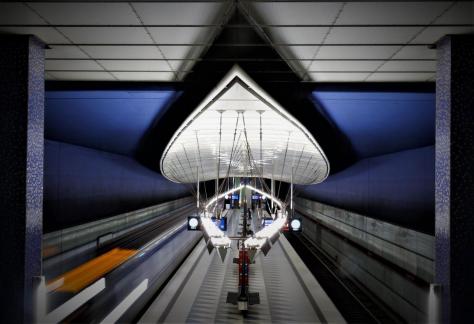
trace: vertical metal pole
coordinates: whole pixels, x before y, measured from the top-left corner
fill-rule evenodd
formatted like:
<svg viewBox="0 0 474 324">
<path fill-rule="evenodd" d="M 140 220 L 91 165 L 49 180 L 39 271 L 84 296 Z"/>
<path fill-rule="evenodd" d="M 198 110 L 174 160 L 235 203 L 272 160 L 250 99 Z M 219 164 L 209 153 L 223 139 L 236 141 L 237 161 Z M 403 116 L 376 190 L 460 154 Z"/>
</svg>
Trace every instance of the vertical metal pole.
<svg viewBox="0 0 474 324">
<path fill-rule="evenodd" d="M 290 209 L 291 217 L 293 217 L 293 168 L 292 166 L 290 185 Z"/>
<path fill-rule="evenodd" d="M 215 183 L 215 193 L 216 197 L 215 206 L 215 216 L 217 217 L 218 200 L 217 198 L 218 196 L 218 178 L 216 178 Z"/>
<path fill-rule="evenodd" d="M 264 168 L 263 159 L 263 146 L 262 148 L 263 143 L 263 139 L 262 124 L 262 113 L 260 113 L 260 155 L 261 171 L 261 175 L 263 178 L 263 166 Z"/>
<path fill-rule="evenodd" d="M 272 195 L 271 203 L 271 207 L 273 213 L 274 203 L 273 199 L 274 195 L 274 180 L 272 177 L 271 182 L 271 197 Z"/>
<path fill-rule="evenodd" d="M 200 192 L 199 175 L 199 165 L 197 168 L 197 208 L 199 213 L 199 208 L 200 202 L 199 204 L 200 196 Z"/>
<path fill-rule="evenodd" d="M 218 149 L 217 168 L 216 176 L 215 191 L 216 198 L 215 205 L 215 215 L 217 218 L 218 208 L 218 188 L 219 184 L 218 180 L 219 178 L 220 164 L 220 152 L 221 146 L 222 126 L 222 115 L 224 111 L 222 110 L 218 110 L 219 115 L 220 113 L 219 132 L 219 144 Z"/>
</svg>

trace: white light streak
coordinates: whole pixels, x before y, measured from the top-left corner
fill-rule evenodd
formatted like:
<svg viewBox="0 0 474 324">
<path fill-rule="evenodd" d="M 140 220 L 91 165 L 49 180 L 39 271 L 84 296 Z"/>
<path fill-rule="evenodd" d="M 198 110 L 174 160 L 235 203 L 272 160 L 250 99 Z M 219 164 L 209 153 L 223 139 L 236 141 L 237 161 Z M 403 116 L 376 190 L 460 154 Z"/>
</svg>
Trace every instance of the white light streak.
<svg viewBox="0 0 474 324">
<path fill-rule="evenodd" d="M 48 314 L 42 319 L 40 319 L 40 322 L 45 323 L 59 323 L 65 318 L 99 293 L 105 289 L 105 278 L 101 278 L 93 284 L 80 292 L 57 308 Z"/>
<path fill-rule="evenodd" d="M 279 232 L 286 222 L 287 218 L 282 213 L 282 216 L 274 220 L 270 225 L 266 226 L 260 231 L 256 233 L 254 237 L 247 239 L 244 243 L 246 248 L 251 248 L 260 249 L 263 244 L 271 237 Z"/>
<path fill-rule="evenodd" d="M 259 193 L 267 198 L 271 199 L 272 200 L 282 209 L 283 207 L 281 201 L 279 200 L 275 197 L 262 191 L 258 189 L 257 189 L 250 185 L 246 185 L 247 188 L 249 188 L 254 191 Z"/>
<path fill-rule="evenodd" d="M 105 318 L 99 324 L 117 323 L 120 318 L 141 295 L 145 292 L 148 287 L 149 279 L 144 279 L 121 303 L 115 307 L 113 311 Z"/>
<path fill-rule="evenodd" d="M 266 226 L 252 237 L 245 240 L 244 244 L 246 248 L 251 248 L 260 249 L 267 239 L 278 233 L 285 224 L 287 220 L 286 212 L 282 211 L 276 219 L 270 225 Z M 214 247 L 230 247 L 231 240 L 219 229 L 211 219 L 208 212 L 206 210 L 201 217 L 202 226 L 208 235 Z M 267 193 L 252 186 L 247 184 L 248 185 L 241 185 L 225 192 L 219 195 L 218 198 L 221 198 L 245 187 L 250 189 L 273 201 L 283 210 L 283 203 L 278 199 L 270 194 Z M 208 201 L 206 208 L 214 203 L 217 198 L 215 197 Z"/>
<path fill-rule="evenodd" d="M 227 191 L 217 196 L 217 197 L 215 196 L 209 200 L 205 207 L 206 209 L 211 205 L 218 199 L 220 199 L 231 193 L 232 193 L 241 189 L 245 186 L 243 185 L 241 185 L 237 187 Z"/>
</svg>

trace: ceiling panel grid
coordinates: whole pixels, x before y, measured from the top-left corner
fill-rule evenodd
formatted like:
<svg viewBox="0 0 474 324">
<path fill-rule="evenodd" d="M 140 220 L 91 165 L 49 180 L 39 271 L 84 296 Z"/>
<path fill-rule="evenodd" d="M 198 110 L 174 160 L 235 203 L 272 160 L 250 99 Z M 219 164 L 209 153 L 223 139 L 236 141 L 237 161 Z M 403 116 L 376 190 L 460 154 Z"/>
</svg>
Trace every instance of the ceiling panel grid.
<svg viewBox="0 0 474 324">
<path fill-rule="evenodd" d="M 391 81 L 432 81 L 435 74 L 436 51 L 432 46 L 442 35 L 469 33 L 473 33 L 474 11 L 473 2 L 431 2 L 422 1 L 418 2 L 365 2 L 295 3 L 265 2 L 249 3 L 252 14 L 256 16 L 259 23 L 267 28 L 273 41 L 289 43 L 280 45 L 282 52 L 287 53 L 288 58 L 300 60 L 312 59 L 308 66 L 300 62 L 296 62 L 300 68 L 304 69 L 312 81 L 330 82 Z"/>
<path fill-rule="evenodd" d="M 469 1 L 351 2 L 322 2 L 242 1 L 238 7 L 251 18 L 251 23 L 268 36 L 272 44 L 288 63 L 304 80 L 329 82 L 346 81 L 433 81 L 435 71 L 433 63 L 436 58 L 436 51 L 432 46 L 442 35 L 473 33 L 474 3 Z M 214 36 L 225 20 L 225 14 L 232 6 L 232 1 L 217 1 L 187 2 L 39 2 L 9 2 L 0 4 L 0 32 L 18 34 L 35 34 L 49 45 L 46 55 L 48 76 L 66 80 L 86 80 L 89 74 L 92 80 L 99 80 L 102 74 L 105 80 L 147 80 L 164 81 L 181 80 L 211 44 Z M 157 61 L 139 63 L 140 60 Z"/>
<path fill-rule="evenodd" d="M 1 32 L 21 34 L 35 34 L 49 45 L 50 49 L 46 51 L 47 69 L 46 77 L 50 79 L 71 80 L 117 80 L 170 81 L 182 78 L 191 67 L 192 63 L 197 60 L 204 46 L 192 46 L 197 43 L 206 43 L 216 27 L 211 27 L 221 18 L 223 10 L 229 5 L 225 2 L 203 2 L 192 3 L 168 2 L 149 3 L 101 2 L 79 2 L 57 3 L 53 2 L 11 3 L 0 4 Z M 140 62 L 140 60 L 152 60 L 153 62 Z M 159 46 L 167 43 L 171 46 Z M 209 27 L 200 27 L 196 25 L 204 25 Z M 161 25 L 154 27 L 149 25 Z"/>
</svg>

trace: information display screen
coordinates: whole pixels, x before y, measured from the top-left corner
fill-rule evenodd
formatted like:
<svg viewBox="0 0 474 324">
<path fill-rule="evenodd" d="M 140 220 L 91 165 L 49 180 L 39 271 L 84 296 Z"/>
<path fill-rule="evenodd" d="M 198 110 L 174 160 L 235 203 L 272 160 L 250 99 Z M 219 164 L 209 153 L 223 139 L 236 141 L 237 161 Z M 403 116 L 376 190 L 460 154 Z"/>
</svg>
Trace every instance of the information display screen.
<svg viewBox="0 0 474 324">
<path fill-rule="evenodd" d="M 273 223 L 273 219 L 264 219 L 264 226 L 267 226 Z"/>
</svg>

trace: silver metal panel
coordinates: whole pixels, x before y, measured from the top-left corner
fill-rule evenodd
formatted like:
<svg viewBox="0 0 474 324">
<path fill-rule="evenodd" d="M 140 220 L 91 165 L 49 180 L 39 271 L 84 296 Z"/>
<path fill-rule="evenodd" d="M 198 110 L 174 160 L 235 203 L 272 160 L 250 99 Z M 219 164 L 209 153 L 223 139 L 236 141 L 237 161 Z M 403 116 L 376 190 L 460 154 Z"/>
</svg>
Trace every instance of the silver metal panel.
<svg viewBox="0 0 474 324">
<path fill-rule="evenodd" d="M 0 32 L 4 33 L 13 34 L 29 34 L 34 35 L 41 39 L 44 43 L 70 43 L 64 36 L 52 27 L 0 27 Z"/>
<path fill-rule="evenodd" d="M 466 1 L 464 2 L 458 2 L 454 4 L 451 8 L 440 17 L 436 21 L 437 24 L 473 24 L 474 20 L 474 2 L 470 1 Z"/>
<path fill-rule="evenodd" d="M 72 71 L 49 71 L 48 73 L 53 79 L 58 80 L 66 80 L 89 81 L 111 81 L 115 80 L 114 77 L 107 72 L 93 71 L 94 72 Z"/>
<path fill-rule="evenodd" d="M 311 64 L 309 71 L 340 71 L 342 72 L 347 71 L 361 71 L 365 72 L 369 71 L 373 71 L 385 61 L 374 60 L 372 61 L 316 61 Z"/>
<path fill-rule="evenodd" d="M 83 2 L 59 3 L 51 3 L 45 2 L 43 3 L 29 3 L 29 5 L 50 23 L 53 24 L 69 24 L 88 25 L 95 24 L 99 25 L 122 24 L 136 24 L 140 23 L 127 3 L 87 3 Z"/>
<path fill-rule="evenodd" d="M 319 59 L 388 59 L 400 46 L 327 46 L 320 49 L 316 58 Z"/>
<path fill-rule="evenodd" d="M 133 58 L 142 59 L 152 59 L 163 58 L 158 49 L 154 46 L 81 46 L 81 48 L 94 58 L 97 59 L 135 59 Z"/>
<path fill-rule="evenodd" d="M 353 73 L 341 72 L 331 73 L 319 72 L 317 73 L 309 73 L 313 81 L 328 82 L 361 82 L 365 80 L 370 73 L 365 73 L 357 72 Z"/>
<path fill-rule="evenodd" d="M 331 24 L 344 2 L 316 2 L 312 3 L 308 2 L 280 2 L 282 3 L 274 2 L 272 3 L 259 2 L 250 4 L 251 14 L 262 17 L 258 20 L 260 23 L 273 24 Z"/>
<path fill-rule="evenodd" d="M 147 34 L 143 27 L 60 27 L 59 30 L 75 43 L 82 44 L 153 44 L 152 39 Z"/>
<path fill-rule="evenodd" d="M 294 46 L 288 47 L 290 46 L 276 46 L 285 58 L 294 59 L 307 59 L 311 60 L 314 56 L 319 47 L 320 46 Z"/>
<path fill-rule="evenodd" d="M 393 59 L 432 59 L 432 60 L 436 59 L 436 51 L 435 49 L 431 49 L 426 46 L 405 46 L 398 52 L 393 56 Z"/>
<path fill-rule="evenodd" d="M 323 42 L 325 36 L 330 29 L 327 27 L 274 27 L 272 28 L 268 28 L 268 34 L 271 36 L 274 43 L 293 44 L 318 44 Z"/>
<path fill-rule="evenodd" d="M 75 70 L 79 71 L 86 70 L 94 70 L 103 71 L 103 68 L 93 60 L 45 60 L 45 68 L 48 72 L 48 70 Z"/>
<path fill-rule="evenodd" d="M 99 63 L 103 66 L 108 70 L 123 71 L 171 71 L 171 69 L 167 62 L 163 60 L 99 60 Z"/>
<path fill-rule="evenodd" d="M 336 24 L 392 24 L 396 25 L 405 24 L 428 24 L 445 9 L 449 6 L 450 2 L 352 2 L 346 4 Z"/>
<path fill-rule="evenodd" d="M 171 60 L 175 59 L 179 59 L 188 58 L 192 57 L 192 54 L 201 50 L 202 47 L 198 46 L 160 46 L 161 50 L 163 54 L 166 58 Z"/>
<path fill-rule="evenodd" d="M 415 38 L 415 39 L 411 42 L 415 44 L 420 43 L 428 44 L 426 43 L 432 44 L 436 43 L 442 36 L 449 34 L 463 34 L 474 33 L 474 27 L 428 27 Z M 473 18 L 470 24 L 474 24 L 474 16 Z"/>
<path fill-rule="evenodd" d="M 50 46 L 50 48 L 45 50 L 45 55 L 46 59 L 56 58 L 71 59 L 79 59 L 88 58 L 88 56 L 76 46 L 72 45 L 68 45 L 66 46 Z"/>
<path fill-rule="evenodd" d="M 145 71 L 141 72 L 110 72 L 119 80 L 130 80 L 134 81 L 135 80 L 140 81 L 138 80 L 155 81 L 172 81 L 174 78 L 174 73 L 172 72 L 150 72 Z"/>
<path fill-rule="evenodd" d="M 395 72 L 400 71 L 429 71 L 433 72 L 436 71 L 436 61 L 388 61 L 377 70 L 381 72 L 386 71 L 391 71 Z"/>
<path fill-rule="evenodd" d="M 415 81 L 424 82 L 430 80 L 435 74 L 435 72 L 429 73 L 393 73 L 381 72 L 377 72 L 369 76 L 368 81 L 386 82 L 399 81 L 397 82 Z"/>
<path fill-rule="evenodd" d="M 4 24 L 46 24 L 40 17 L 28 8 L 28 7 L 21 3 L 0 3 L 0 21 Z"/>
<path fill-rule="evenodd" d="M 333 27 L 326 41 L 327 44 L 396 44 L 408 42 L 415 34 L 422 29 L 419 27 L 355 27 L 349 28 L 337 27 Z"/>
<path fill-rule="evenodd" d="M 206 43 L 208 36 L 212 31 L 212 27 L 149 27 L 148 29 L 153 38 L 157 43 L 168 44 L 183 44 Z"/>
<path fill-rule="evenodd" d="M 214 22 L 218 16 L 219 12 L 227 4 L 223 3 L 209 3 L 204 2 L 200 3 L 176 3 L 171 2 L 167 3 L 134 3 L 133 6 L 145 24 L 163 24 L 184 25 L 209 24 Z"/>
</svg>

